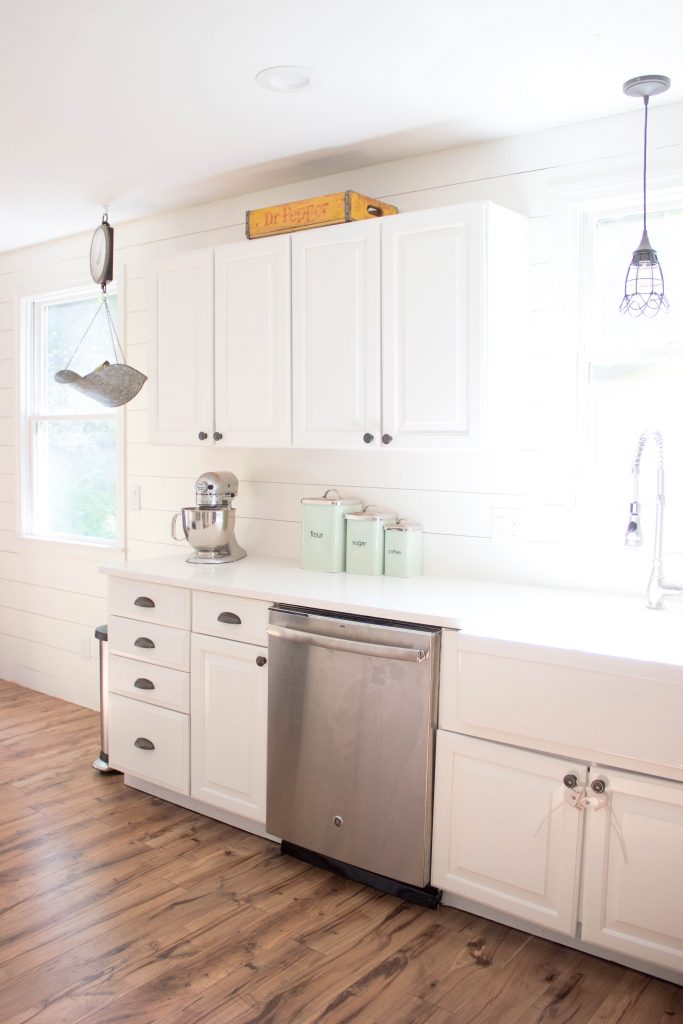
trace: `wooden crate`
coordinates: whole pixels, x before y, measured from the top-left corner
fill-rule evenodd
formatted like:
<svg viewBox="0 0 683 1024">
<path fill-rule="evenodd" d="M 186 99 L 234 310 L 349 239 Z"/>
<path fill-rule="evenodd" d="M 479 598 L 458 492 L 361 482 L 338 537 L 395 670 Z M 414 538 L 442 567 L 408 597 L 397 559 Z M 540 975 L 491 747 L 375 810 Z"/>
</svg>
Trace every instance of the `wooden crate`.
<svg viewBox="0 0 683 1024">
<path fill-rule="evenodd" d="M 398 211 L 396 207 L 362 195 L 352 191 L 346 191 L 249 211 L 246 215 L 246 236 L 250 239 L 286 233 L 311 228 L 396 214 Z"/>
</svg>

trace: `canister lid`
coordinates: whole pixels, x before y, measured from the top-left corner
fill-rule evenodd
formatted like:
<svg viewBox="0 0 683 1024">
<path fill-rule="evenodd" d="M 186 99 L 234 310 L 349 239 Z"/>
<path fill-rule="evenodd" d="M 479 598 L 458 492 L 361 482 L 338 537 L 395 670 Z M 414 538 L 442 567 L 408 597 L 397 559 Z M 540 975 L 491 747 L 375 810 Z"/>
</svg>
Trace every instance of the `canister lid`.
<svg viewBox="0 0 683 1024">
<path fill-rule="evenodd" d="M 401 519 L 396 522 L 385 524 L 385 530 L 413 531 L 417 531 L 421 532 L 423 529 L 422 525 L 416 522 L 403 519 Z"/>
<path fill-rule="evenodd" d="M 301 504 L 332 506 L 347 506 L 362 507 L 362 503 L 359 499 L 351 498 L 342 499 L 336 489 L 328 489 L 322 497 L 301 498 Z"/>
<path fill-rule="evenodd" d="M 397 514 L 391 510 L 378 508 L 377 506 L 368 506 L 360 511 L 346 513 L 346 520 L 363 520 L 368 521 L 391 522 L 395 523 L 397 520 Z"/>
</svg>

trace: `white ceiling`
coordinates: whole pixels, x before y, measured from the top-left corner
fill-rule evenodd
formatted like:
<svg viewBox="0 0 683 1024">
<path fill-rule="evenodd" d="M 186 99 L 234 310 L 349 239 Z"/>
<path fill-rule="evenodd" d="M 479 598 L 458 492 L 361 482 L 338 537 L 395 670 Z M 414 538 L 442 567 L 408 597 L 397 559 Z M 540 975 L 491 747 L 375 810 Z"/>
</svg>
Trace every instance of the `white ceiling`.
<svg viewBox="0 0 683 1024">
<path fill-rule="evenodd" d="M 683 100 L 683 73 L 678 74 L 683 36 L 683 2 L 666 0 L 647 6 L 639 0 L 401 0 L 114 0 L 107 6 L 88 0 L 0 0 L 0 251 L 82 231 L 98 223 L 102 206 L 108 203 L 113 223 L 184 205 L 461 144 L 512 135 L 636 109 L 638 102 L 621 94 L 622 81 L 637 74 L 664 73 L 674 78 L 671 90 L 652 104 Z M 320 87 L 303 95 L 263 91 L 253 79 L 261 68 L 284 64 L 305 65 L 320 72 Z"/>
</svg>

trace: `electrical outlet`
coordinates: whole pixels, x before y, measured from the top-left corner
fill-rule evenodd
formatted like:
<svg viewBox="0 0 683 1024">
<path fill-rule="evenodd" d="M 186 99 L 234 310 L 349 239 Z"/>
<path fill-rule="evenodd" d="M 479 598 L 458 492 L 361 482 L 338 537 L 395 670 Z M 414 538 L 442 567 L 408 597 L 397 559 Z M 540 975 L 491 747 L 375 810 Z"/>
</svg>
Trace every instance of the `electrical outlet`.
<svg viewBox="0 0 683 1024">
<path fill-rule="evenodd" d="M 127 506 L 130 511 L 139 511 L 141 508 L 141 486 L 138 484 L 129 484 L 127 490 L 127 497 L 128 495 Z"/>
<path fill-rule="evenodd" d="M 493 508 L 491 514 L 491 538 L 497 540 L 518 540 L 524 538 L 526 513 L 524 509 L 506 508 Z"/>
</svg>

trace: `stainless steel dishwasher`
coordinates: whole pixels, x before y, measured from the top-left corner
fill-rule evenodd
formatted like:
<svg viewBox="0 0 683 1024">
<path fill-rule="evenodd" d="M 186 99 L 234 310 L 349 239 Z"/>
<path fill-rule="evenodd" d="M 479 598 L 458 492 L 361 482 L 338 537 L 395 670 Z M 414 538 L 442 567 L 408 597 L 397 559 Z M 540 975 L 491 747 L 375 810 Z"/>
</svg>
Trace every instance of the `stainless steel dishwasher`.
<svg viewBox="0 0 683 1024">
<path fill-rule="evenodd" d="M 441 892 L 429 886 L 432 812 L 433 765 L 440 642 L 440 630 L 430 627 L 334 615 L 315 610 L 278 605 L 270 609 L 269 655 L 267 831 L 282 838 L 283 851 L 431 907 L 439 903 Z"/>
</svg>

